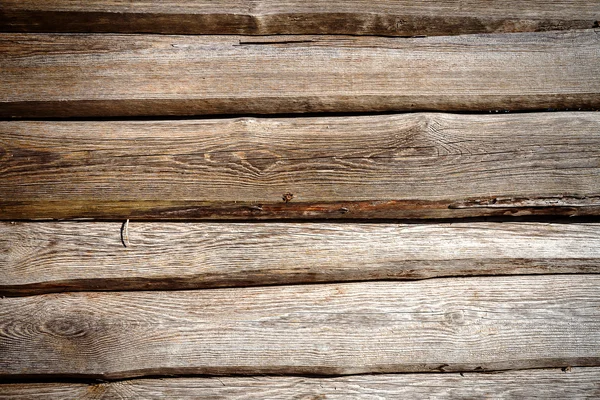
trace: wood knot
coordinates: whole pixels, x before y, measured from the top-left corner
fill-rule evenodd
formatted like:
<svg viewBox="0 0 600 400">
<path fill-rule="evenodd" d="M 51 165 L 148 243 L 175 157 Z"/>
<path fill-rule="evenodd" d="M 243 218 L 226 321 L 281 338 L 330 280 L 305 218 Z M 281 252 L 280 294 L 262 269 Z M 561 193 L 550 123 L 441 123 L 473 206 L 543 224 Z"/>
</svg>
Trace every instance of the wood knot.
<svg viewBox="0 0 600 400">
<path fill-rule="evenodd" d="M 283 193 L 282 200 L 286 203 L 290 202 L 294 197 L 294 194 L 290 192 L 288 192 L 284 194 Z"/>
<path fill-rule="evenodd" d="M 53 336 L 65 338 L 76 338 L 86 336 L 89 328 L 86 324 L 81 321 L 77 322 L 67 318 L 58 318 L 47 321 L 45 324 L 43 331 Z"/>
<path fill-rule="evenodd" d="M 465 325 L 465 320 L 464 315 L 462 311 L 452 311 L 454 312 L 449 312 L 445 313 L 444 317 L 447 324 L 452 325 Z"/>
</svg>

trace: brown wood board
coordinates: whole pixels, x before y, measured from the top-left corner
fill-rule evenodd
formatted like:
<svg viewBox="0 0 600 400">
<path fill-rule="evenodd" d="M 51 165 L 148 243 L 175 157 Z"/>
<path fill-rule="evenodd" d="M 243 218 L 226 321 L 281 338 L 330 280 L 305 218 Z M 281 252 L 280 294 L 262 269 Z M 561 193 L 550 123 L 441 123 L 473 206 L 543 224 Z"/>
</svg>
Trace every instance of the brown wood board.
<svg viewBox="0 0 600 400">
<path fill-rule="evenodd" d="M 484 115 L 424 114 L 370 116 L 260 119 L 253 118 L 170 121 L 90 122 L 0 121 L 0 219 L 96 218 L 101 219 L 185 219 L 430 218 L 542 215 L 600 215 L 600 114 L 591 112 Z"/>
<path fill-rule="evenodd" d="M 256 35 L 287 34 L 334 34 L 399 36 L 561 30 L 597 27 L 600 16 L 600 3 L 596 0 L 499 0 L 492 1 L 472 0 L 458 2 L 454 0 L 344 1 L 251 1 L 247 0 L 223 1 L 196 0 L 192 1 L 158 0 L 132 2 L 124 0 L 3 0 L 0 12 L 0 29 L 4 31 L 41 32 L 95 32 L 207 34 L 233 34 Z"/>
<path fill-rule="evenodd" d="M 127 290 L 154 289 L 169 290 L 236 286 L 377 280 L 400 280 L 452 276 L 590 273 L 600 273 L 600 224 L 564 223 L 468 223 L 429 224 L 317 223 L 148 223 L 131 221 L 124 232 L 119 222 L 62 222 L 0 223 L 0 295 L 22 295 L 62 291 Z"/>
<path fill-rule="evenodd" d="M 600 109 L 600 35 L 594 29 L 577 31 L 515 34 L 447 36 L 408 39 L 396 38 L 344 36 L 274 36 L 270 37 L 65 34 L 0 34 L 0 117 L 30 118 L 226 114 L 264 114 L 313 112 L 472 111 L 574 109 Z"/>
<path fill-rule="evenodd" d="M 199 291 L 72 293 L 0 298 L 0 377 L 68 377 L 114 379 L 147 375 L 192 374 L 284 374 L 339 375 L 369 373 L 478 371 L 575 366 L 600 366 L 600 275 L 545 275 L 508 277 L 444 278 L 411 282 L 378 282 L 203 290 Z"/>
</svg>

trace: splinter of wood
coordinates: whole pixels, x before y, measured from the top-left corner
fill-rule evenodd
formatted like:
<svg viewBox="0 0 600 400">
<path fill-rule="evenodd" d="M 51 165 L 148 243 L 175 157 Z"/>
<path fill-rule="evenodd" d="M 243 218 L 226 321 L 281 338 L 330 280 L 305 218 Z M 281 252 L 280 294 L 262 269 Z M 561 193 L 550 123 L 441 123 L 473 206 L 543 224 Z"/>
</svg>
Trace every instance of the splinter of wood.
<svg viewBox="0 0 600 400">
<path fill-rule="evenodd" d="M 121 241 L 124 247 L 129 247 L 129 236 L 128 231 L 129 219 L 127 219 L 123 224 L 121 228 Z"/>
</svg>

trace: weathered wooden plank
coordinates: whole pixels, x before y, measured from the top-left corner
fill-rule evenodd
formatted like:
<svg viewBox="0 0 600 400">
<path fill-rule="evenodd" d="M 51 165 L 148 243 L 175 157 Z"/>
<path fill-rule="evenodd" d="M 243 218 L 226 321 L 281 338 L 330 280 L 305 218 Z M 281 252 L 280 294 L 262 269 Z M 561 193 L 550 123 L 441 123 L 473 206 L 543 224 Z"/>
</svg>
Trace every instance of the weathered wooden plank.
<svg viewBox="0 0 600 400">
<path fill-rule="evenodd" d="M 111 379 L 149 375 L 178 374 L 298 374 L 339 375 L 377 372 L 382 373 L 405 372 L 497 370 L 570 366 L 600 366 L 600 275 L 545 275 L 511 277 L 445 278 L 412 282 L 380 282 L 204 290 L 200 291 L 75 293 L 0 298 L 0 377 L 66 376 Z"/>
<path fill-rule="evenodd" d="M 332 378 L 276 377 L 244 377 L 141 379 L 94 384 L 56 383 L 9 384 L 0 385 L 0 399 L 12 400 L 61 399 L 102 400 L 141 398 L 150 400 L 167 398 L 188 399 L 224 399 L 228 398 L 261 399 L 387 399 L 407 398 L 482 399 L 496 398 L 520 400 L 525 398 L 532 399 L 566 398 L 571 399 L 597 399 L 600 395 L 600 368 L 571 368 L 567 370 L 552 369 L 512 371 L 490 374 L 481 373 L 412 374 L 354 376 Z"/>
<path fill-rule="evenodd" d="M 278 223 L 156 223 L 130 222 L 126 237 L 128 247 L 124 247 L 120 223 L 47 222 L 41 223 L 0 223 L 0 295 L 18 295 L 73 290 L 98 290 L 181 289 L 299 283 L 395 279 L 418 279 L 445 276 L 501 275 L 511 274 L 600 273 L 600 224 L 476 223 L 405 225 L 400 224 Z"/>
<path fill-rule="evenodd" d="M 134 2 L 123 0 L 3 0 L 0 12 L 0 29 L 4 31 L 67 32 L 96 32 L 210 34 L 238 34 L 259 35 L 282 34 L 332 34 L 404 36 L 502 32 L 514 32 L 577 29 L 598 27 L 600 4 L 597 0 L 560 0 L 549 2 L 541 0 L 506 0 L 484 1 L 480 0 L 462 1 L 449 0 L 433 1 L 428 0 L 370 1 L 295 1 L 251 0 L 223 1 L 196 0 L 192 1 L 156 0 Z"/>
<path fill-rule="evenodd" d="M 466 111 L 600 108 L 600 35 L 593 30 L 560 32 L 415 38 L 411 39 L 349 36 L 277 36 L 273 37 L 133 35 L 5 34 L 0 36 L 0 117 L 35 117 L 181 115 L 255 113 L 403 111 Z"/>
<path fill-rule="evenodd" d="M 443 218 L 491 215 L 600 215 L 600 113 L 587 112 L 487 115 L 421 114 L 350 117 L 263 119 L 246 118 L 179 121 L 84 122 L 6 121 L 0 123 L 0 219 L 80 218 L 199 219 L 348 218 Z"/>
</svg>

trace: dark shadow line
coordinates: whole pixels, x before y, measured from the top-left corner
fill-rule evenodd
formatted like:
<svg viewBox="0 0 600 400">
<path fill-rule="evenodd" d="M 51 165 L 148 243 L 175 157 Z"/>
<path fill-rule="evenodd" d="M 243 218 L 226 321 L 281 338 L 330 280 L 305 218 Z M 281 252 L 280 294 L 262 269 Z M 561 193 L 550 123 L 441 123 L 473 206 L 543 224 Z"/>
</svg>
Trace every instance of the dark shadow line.
<svg viewBox="0 0 600 400">
<path fill-rule="evenodd" d="M 317 118 L 377 116 L 424 113 L 433 114 L 480 115 L 517 114 L 546 113 L 596 112 L 600 110 L 595 108 L 561 109 L 557 109 L 540 108 L 538 109 L 516 110 L 507 110 L 507 109 L 483 111 L 458 111 L 426 110 L 428 109 L 405 111 L 392 110 L 384 111 L 344 112 L 308 112 L 274 113 L 265 114 L 255 113 L 239 113 L 183 115 L 179 116 L 169 115 L 112 116 L 100 117 L 66 117 L 0 118 L 0 121 L 39 121 L 58 122 L 62 121 L 87 122 L 95 122 L 160 121 L 178 121 L 201 120 L 230 119 L 256 118 L 265 119 L 275 119 L 288 118 L 292 119 L 305 118 Z"/>
</svg>

